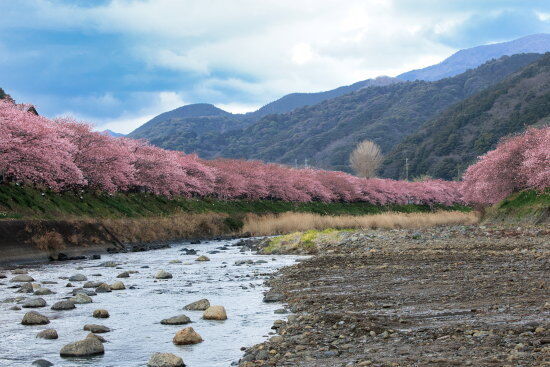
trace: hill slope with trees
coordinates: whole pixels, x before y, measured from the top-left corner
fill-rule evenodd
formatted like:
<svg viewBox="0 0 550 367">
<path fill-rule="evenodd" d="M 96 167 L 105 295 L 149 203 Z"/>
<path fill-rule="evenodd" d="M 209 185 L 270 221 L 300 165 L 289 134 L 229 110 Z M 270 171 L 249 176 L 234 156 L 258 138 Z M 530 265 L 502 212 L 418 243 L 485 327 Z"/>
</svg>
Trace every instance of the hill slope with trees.
<svg viewBox="0 0 550 367">
<path fill-rule="evenodd" d="M 381 170 L 382 175 L 386 177 L 404 177 L 404 162 L 407 157 L 410 164 L 409 178 L 425 174 L 438 178 L 451 179 L 459 177 L 466 167 L 474 162 L 476 157 L 494 148 L 500 139 L 504 136 L 524 131 L 527 126 L 541 126 L 550 124 L 550 52 L 537 61 L 510 76 L 501 82 L 453 106 L 423 126 L 400 144 L 386 157 Z"/>
<path fill-rule="evenodd" d="M 477 68 L 454 77 L 434 82 L 421 81 L 401 83 L 386 86 L 365 88 L 343 96 L 325 101 L 317 105 L 305 107 L 286 114 L 269 115 L 243 130 L 230 132 L 198 140 L 191 150 L 202 156 L 209 157 L 217 155 L 225 157 L 257 159 L 288 164 L 303 163 L 307 160 L 310 165 L 323 168 L 349 171 L 348 157 L 358 142 L 368 139 L 379 145 L 384 153 L 391 151 L 403 138 L 412 133 L 426 122 L 450 106 L 500 81 L 509 75 L 540 58 L 540 54 L 522 54 L 491 61 Z"/>
</svg>

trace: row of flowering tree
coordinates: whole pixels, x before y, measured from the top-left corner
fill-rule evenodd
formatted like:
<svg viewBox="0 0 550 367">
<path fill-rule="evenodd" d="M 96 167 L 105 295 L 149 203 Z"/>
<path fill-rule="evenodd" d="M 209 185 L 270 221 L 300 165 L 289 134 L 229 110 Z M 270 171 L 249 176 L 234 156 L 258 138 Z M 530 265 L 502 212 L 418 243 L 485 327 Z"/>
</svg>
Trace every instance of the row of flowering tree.
<svg viewBox="0 0 550 367">
<path fill-rule="evenodd" d="M 493 204 L 505 198 L 511 194 L 523 190 L 531 189 L 542 191 L 550 187 L 550 127 L 531 128 L 522 134 L 504 140 L 498 144 L 496 148 L 482 156 L 477 163 L 469 167 L 463 176 L 463 192 L 465 200 L 471 203 L 482 204 Z"/>
<path fill-rule="evenodd" d="M 436 180 L 421 182 L 407 182 L 384 179 L 364 179 L 340 172 L 309 169 L 298 169 L 276 164 L 268 164 L 257 161 L 220 159 L 209 161 L 200 159 L 196 156 L 162 149 L 151 145 L 144 141 L 113 137 L 93 131 L 89 125 L 66 119 L 51 120 L 29 112 L 10 102 L 0 101 L 0 182 L 13 182 L 60 191 L 84 189 L 112 193 L 118 192 L 139 191 L 168 196 L 179 195 L 189 197 L 215 197 L 226 200 L 237 199 L 259 200 L 264 199 L 305 202 L 310 201 L 337 202 L 367 202 L 380 205 L 413 203 L 450 205 L 462 202 L 459 183 Z"/>
</svg>

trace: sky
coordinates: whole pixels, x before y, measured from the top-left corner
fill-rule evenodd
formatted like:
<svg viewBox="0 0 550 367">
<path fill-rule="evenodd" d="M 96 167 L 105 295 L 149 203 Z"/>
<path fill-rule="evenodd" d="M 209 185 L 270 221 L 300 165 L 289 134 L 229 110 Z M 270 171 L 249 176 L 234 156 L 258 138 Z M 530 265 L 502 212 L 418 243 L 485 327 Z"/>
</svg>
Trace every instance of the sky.
<svg viewBox="0 0 550 367">
<path fill-rule="evenodd" d="M 529 34 L 550 32 L 550 2 L 546 0 L 455 0 L 114 0 L 0 0 L 0 87 L 21 103 L 33 103 L 41 114 L 50 117 L 70 115 L 80 120 L 93 123 L 97 129 L 128 133 L 158 114 L 191 103 L 211 103 L 233 113 L 252 111 L 288 93 L 323 91 L 381 75 L 394 76 L 406 71 L 438 63 L 460 49 L 518 38 Z"/>
</svg>

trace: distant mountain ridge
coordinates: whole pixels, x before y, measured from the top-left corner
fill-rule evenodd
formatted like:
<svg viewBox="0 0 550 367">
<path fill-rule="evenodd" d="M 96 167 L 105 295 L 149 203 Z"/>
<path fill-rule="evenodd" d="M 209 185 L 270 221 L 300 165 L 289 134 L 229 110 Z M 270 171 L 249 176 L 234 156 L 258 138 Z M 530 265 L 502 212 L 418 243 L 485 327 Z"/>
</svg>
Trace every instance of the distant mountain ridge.
<svg viewBox="0 0 550 367">
<path fill-rule="evenodd" d="M 414 70 L 398 75 L 397 78 L 409 81 L 419 80 L 434 81 L 460 74 L 465 71 L 476 67 L 492 59 L 497 59 L 503 56 L 525 53 L 538 53 L 543 54 L 550 51 L 550 34 L 535 34 L 516 39 L 511 41 L 479 46 L 458 51 L 440 63 L 421 69 Z"/>
<path fill-rule="evenodd" d="M 147 139 L 153 144 L 170 149 L 189 151 L 190 147 L 194 147 L 198 139 L 205 135 L 219 134 L 234 130 L 242 129 L 254 123 L 263 117 L 271 114 L 284 113 L 309 105 L 313 105 L 328 99 L 333 98 L 368 87 L 390 85 L 394 83 L 402 83 L 399 79 L 383 76 L 373 79 L 369 79 L 328 91 L 312 93 L 293 93 L 285 96 L 262 107 L 256 111 L 243 114 L 233 114 L 225 111 L 211 104 L 201 103 L 186 105 L 159 115 L 150 120 L 130 133 L 128 137 L 139 139 Z"/>
</svg>

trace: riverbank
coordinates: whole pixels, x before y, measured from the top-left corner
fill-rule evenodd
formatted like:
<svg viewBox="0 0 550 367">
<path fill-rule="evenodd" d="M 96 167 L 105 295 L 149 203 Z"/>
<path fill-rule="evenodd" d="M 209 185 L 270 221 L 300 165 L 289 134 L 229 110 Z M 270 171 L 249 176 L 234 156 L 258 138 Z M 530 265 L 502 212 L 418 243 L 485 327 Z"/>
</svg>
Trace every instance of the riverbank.
<svg viewBox="0 0 550 367">
<path fill-rule="evenodd" d="M 397 230 L 342 231 L 323 234 L 301 246 L 288 246 L 292 253 L 311 253 L 312 245 L 318 254 L 308 260 L 281 270 L 280 275 L 269 282 L 271 298 L 283 300 L 294 313 L 285 320 L 275 322 L 276 335 L 266 342 L 247 349 L 240 363 L 240 367 L 273 366 L 501 366 L 540 366 L 550 363 L 550 298 L 548 278 L 550 255 L 550 231 L 540 227 L 517 229 L 494 229 L 481 226 L 456 226 L 423 229 Z M 269 246 L 270 241 L 265 241 L 261 247 Z"/>
</svg>

